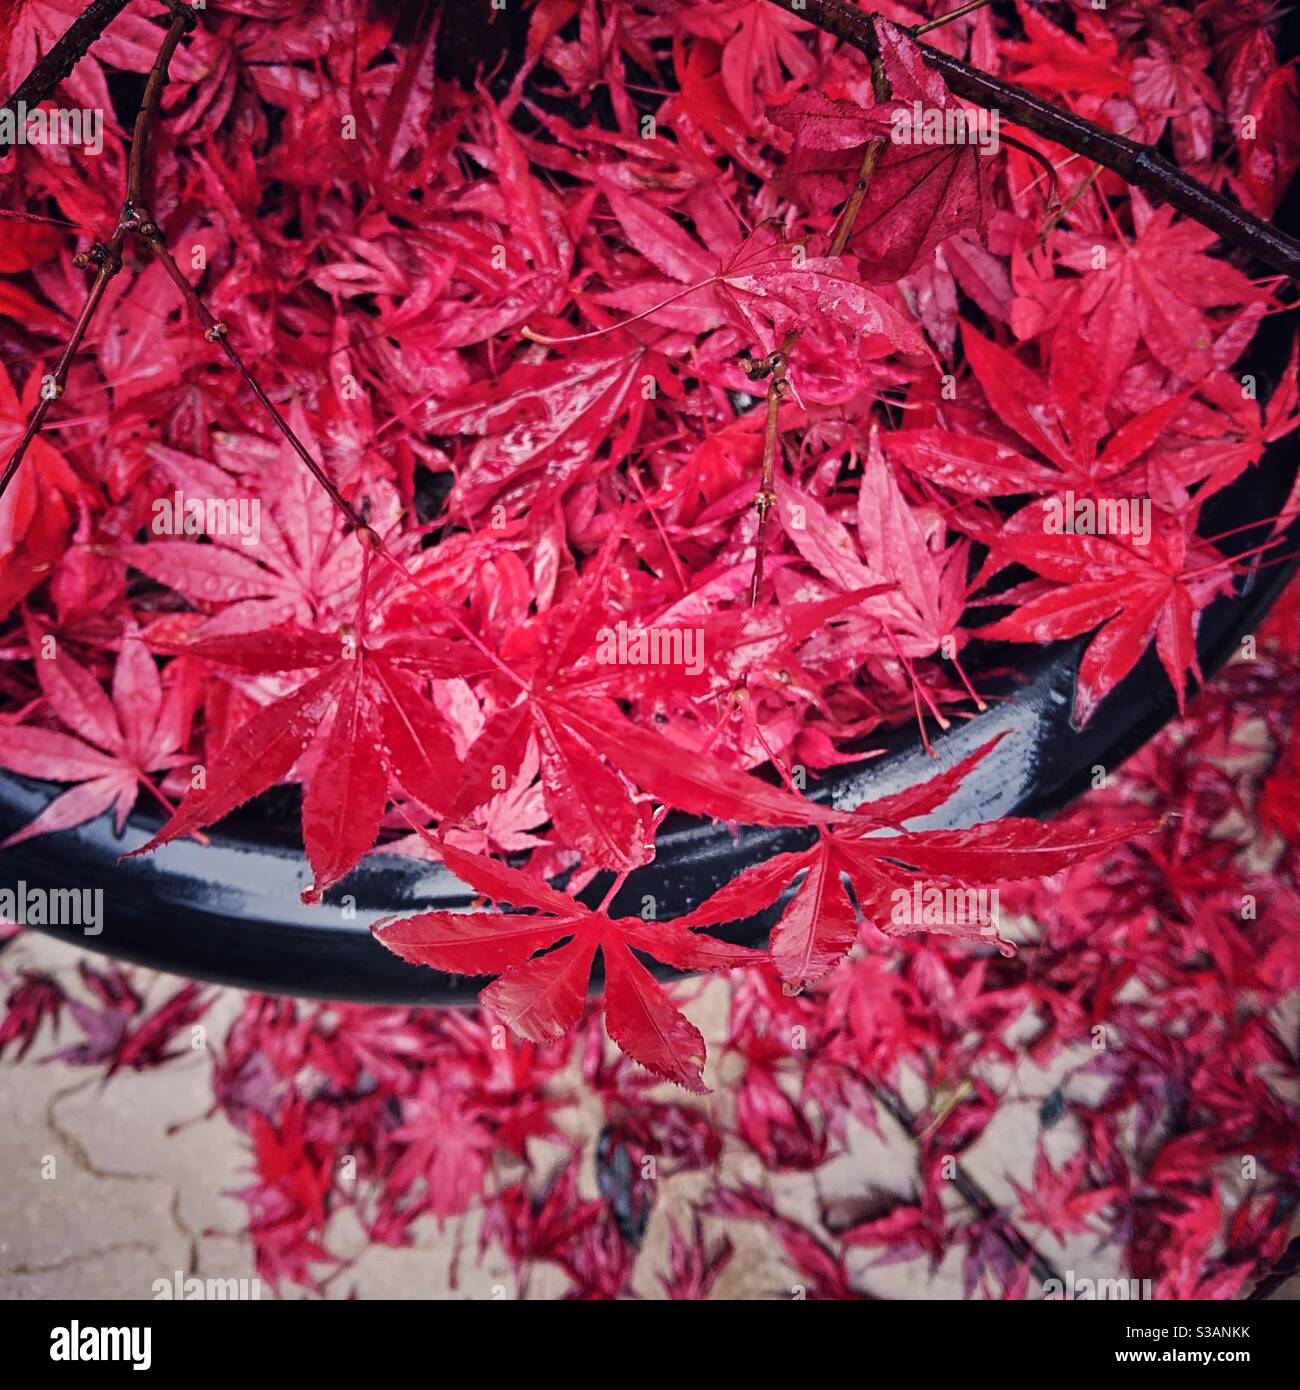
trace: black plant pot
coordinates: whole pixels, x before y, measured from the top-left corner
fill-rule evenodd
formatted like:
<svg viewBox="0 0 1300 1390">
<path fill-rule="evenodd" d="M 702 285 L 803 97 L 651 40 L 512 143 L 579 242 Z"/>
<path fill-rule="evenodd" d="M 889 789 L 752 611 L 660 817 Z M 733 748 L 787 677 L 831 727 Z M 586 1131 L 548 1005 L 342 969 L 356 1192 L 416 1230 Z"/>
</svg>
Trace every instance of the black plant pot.
<svg viewBox="0 0 1300 1390">
<path fill-rule="evenodd" d="M 305 907 L 298 896 L 310 878 L 302 850 L 275 828 L 237 816 L 210 831 L 210 845 L 177 841 L 146 857 L 118 862 L 154 834 L 160 819 L 141 809 L 117 838 L 109 817 L 0 852 L 0 888 L 24 881 L 29 887 L 103 889 L 103 930 L 89 937 L 76 928 L 41 928 L 89 949 L 184 976 L 276 993 L 363 1002 L 445 1004 L 470 1002 L 483 982 L 406 965 L 373 940 L 369 926 L 382 915 L 469 906 L 474 895 L 441 866 L 399 855 L 374 853 L 321 906 Z M 1050 815 L 1089 787 L 1097 767 L 1116 768 L 1176 714 L 1175 696 L 1153 650 L 1105 701 L 1082 732 L 1070 723 L 1077 667 L 1087 639 L 1037 649 L 1011 648 L 1001 654 L 1020 663 L 1017 675 L 991 691 L 992 708 L 934 739 L 932 758 L 912 735 L 900 734 L 887 755 L 829 772 L 810 792 L 814 799 L 846 808 L 929 779 L 999 733 L 1005 735 L 951 800 L 922 824 L 953 828 L 1009 815 Z M 652 895 L 661 919 L 681 914 L 750 864 L 808 842 L 805 830 L 738 829 L 674 814 L 659 831 L 657 860 L 631 875 L 613 903 L 614 913 L 639 914 L 644 896 Z M 1224 550 L 1239 554 L 1268 539 L 1266 519 L 1279 513 L 1297 473 L 1297 444 L 1290 438 L 1270 448 L 1259 464 L 1206 506 L 1201 529 L 1209 536 L 1236 530 Z M 1235 653 L 1243 635 L 1253 631 L 1296 570 L 1295 562 L 1257 568 L 1236 581 L 1236 594 L 1216 600 L 1203 616 L 1197 643 L 1202 671 L 1209 676 Z M 1267 318 L 1240 369 L 1256 376 L 1264 400 L 1285 370 L 1296 329 L 1290 313 Z M 0 840 L 33 818 L 59 788 L 0 773 Z M 1300 230 L 1300 191 L 1294 186 L 1277 222 L 1291 233 Z M 769 914 L 727 932 L 736 940 L 762 940 L 773 920 Z M 1299 521 L 1277 551 L 1289 554 L 1300 548 Z M 1281 46 L 1285 54 L 1300 27 L 1293 21 Z M 599 882 L 583 898 L 599 900 Z"/>
</svg>

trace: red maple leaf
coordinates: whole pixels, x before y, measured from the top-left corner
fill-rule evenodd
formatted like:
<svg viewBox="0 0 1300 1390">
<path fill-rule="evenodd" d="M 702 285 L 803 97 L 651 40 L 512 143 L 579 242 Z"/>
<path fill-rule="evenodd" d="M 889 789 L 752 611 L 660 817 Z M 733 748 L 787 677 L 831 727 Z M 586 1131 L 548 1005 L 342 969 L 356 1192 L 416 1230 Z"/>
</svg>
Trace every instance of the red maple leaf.
<svg viewBox="0 0 1300 1390">
<path fill-rule="evenodd" d="M 519 653 L 523 669 L 469 751 L 464 776 L 450 817 L 460 820 L 518 774 L 533 739 L 540 751 L 541 781 L 546 807 L 565 842 L 579 849 L 588 865 L 624 871 L 646 863 L 651 853 L 648 807 L 634 797 L 635 786 L 651 792 L 663 802 L 690 813 L 755 824 L 802 825 L 830 818 L 823 808 L 756 779 L 701 751 L 686 757 L 669 739 L 628 721 L 613 702 L 650 692 L 660 701 L 682 688 L 708 693 L 711 674 L 662 663 L 639 667 L 601 659 L 599 629 L 593 619 L 603 567 L 597 564 L 568 603 L 552 611 L 529 651 Z M 661 635 L 685 626 L 696 633 L 729 689 L 753 666 L 859 600 L 867 589 L 826 604 L 793 605 L 788 612 L 771 614 L 718 614 L 702 620 L 665 622 Z"/>
<path fill-rule="evenodd" d="M 24 970 L 19 973 L 18 981 L 6 996 L 4 1017 L 0 1022 L 0 1058 L 12 1042 L 18 1045 L 14 1061 L 21 1061 L 27 1054 L 46 1020 L 56 1031 L 67 997 L 62 987 L 53 977 L 34 971 Z"/>
<path fill-rule="evenodd" d="M 150 775 L 182 765 L 195 691 L 184 678 L 173 680 L 165 693 L 156 664 L 138 634 L 125 635 L 114 669 L 111 699 L 93 676 L 34 623 L 29 623 L 29 639 L 37 658 L 34 666 L 49 708 L 70 733 L 24 724 L 0 725 L 0 766 L 27 776 L 78 784 L 54 798 L 34 820 L 8 838 L 6 845 L 81 824 L 113 807 L 119 835 L 141 789 L 157 794 Z"/>
<path fill-rule="evenodd" d="M 716 40 L 723 45 L 721 68 L 723 86 L 736 110 L 751 129 L 760 124 L 763 100 L 776 94 L 783 84 L 783 68 L 796 78 L 811 72 L 815 59 L 797 36 L 810 30 L 807 22 L 775 8 L 765 0 L 720 0 L 716 3 L 698 4 L 679 14 L 678 21 L 687 31 Z"/>
<path fill-rule="evenodd" d="M 973 141 L 894 140 L 894 132 L 902 127 L 900 112 L 913 121 L 917 109 L 944 114 L 959 108 L 940 76 L 926 65 L 915 44 L 894 25 L 877 20 L 881 57 L 891 96 L 878 102 L 867 88 L 861 100 L 833 100 L 814 90 L 770 111 L 773 122 L 794 134 L 795 146 L 782 177 L 787 187 L 816 211 L 825 212 L 845 201 L 858 179 L 866 149 L 871 142 L 884 141 L 849 246 L 871 282 L 894 282 L 921 264 L 943 240 L 965 229 L 982 231 L 991 209 L 984 171 L 989 162 Z"/>
<path fill-rule="evenodd" d="M 466 518 L 477 518 L 495 501 L 513 513 L 526 506 L 538 510 L 593 473 L 615 468 L 637 437 L 646 408 L 642 379 L 656 368 L 643 346 L 619 338 L 581 347 L 571 355 L 542 363 L 518 362 L 496 380 L 486 379 L 452 395 L 425 417 L 428 429 L 483 437 L 470 449 L 450 502 Z"/>
<path fill-rule="evenodd" d="M 995 556 L 991 568 L 1018 561 L 1047 580 L 998 598 L 1017 603 L 1013 613 L 980 631 L 985 638 L 1040 643 L 1097 631 L 1079 666 L 1074 715 L 1081 724 L 1090 718 L 1100 701 L 1132 670 L 1153 639 L 1182 709 L 1189 678 L 1201 679 L 1195 644 L 1200 613 L 1215 594 L 1232 591 L 1231 563 L 1205 542 L 1190 541 L 1176 523 L 1152 534 L 1149 544 L 1139 546 L 1127 537 L 1044 533 L 1006 528 L 988 541 Z"/>
<path fill-rule="evenodd" d="M 1264 305 L 1270 296 L 1230 263 L 1206 253 L 1216 244 L 1216 235 L 1193 222 L 1176 219 L 1170 207 L 1153 207 L 1135 190 L 1132 201 L 1135 234 L 1123 238 L 1102 231 L 1056 233 L 1059 264 L 1083 276 L 1077 295 L 1092 354 L 1099 360 L 1105 389 L 1110 390 L 1130 365 L 1140 340 L 1163 366 L 1186 382 L 1198 381 L 1214 368 L 1230 365 L 1235 353 L 1215 352 L 1215 341 L 1229 326 L 1240 333 L 1242 308 Z"/>
<path fill-rule="evenodd" d="M 764 355 L 776 349 L 788 333 L 796 330 L 830 350 L 835 344 L 857 356 L 893 350 L 921 352 L 922 344 L 914 325 L 879 293 L 863 283 L 858 262 L 851 256 L 808 256 L 803 242 L 791 242 L 769 223 L 761 224 L 738 244 L 724 244 L 716 237 L 706 251 L 672 218 L 642 199 L 634 198 L 611 184 L 603 190 L 627 238 L 649 263 L 671 280 L 649 278 L 601 295 L 602 302 L 637 312 L 651 321 L 700 333 L 729 325 Z"/>
<path fill-rule="evenodd" d="M 463 1088 L 450 1084 L 434 1067 L 422 1072 L 416 1092 L 402 1101 L 402 1125 L 393 1132 L 393 1139 L 404 1146 L 389 1179 L 389 1192 L 402 1195 L 419 1179 L 423 1181 L 427 1208 L 439 1219 L 462 1213 L 481 1192 L 495 1142 L 492 1132 L 483 1122 L 481 1113 Z"/>
<path fill-rule="evenodd" d="M 205 635 L 254 631 L 287 623 L 320 625 L 354 615 L 363 565 L 362 548 L 346 541 L 346 527 L 326 495 L 287 445 L 250 435 L 228 437 L 218 446 L 216 463 L 159 446 L 150 448 L 150 457 L 166 485 L 155 500 L 149 522 L 154 534 L 148 542 L 123 544 L 118 551 L 132 567 L 181 594 L 202 611 L 214 614 L 204 628 Z M 210 502 L 243 509 L 239 524 L 200 540 L 177 537 L 205 530 L 201 512 Z M 371 520 L 377 533 L 389 533 L 396 516 L 396 500 L 390 488 L 375 488 Z M 301 409 L 289 412 L 295 431 L 314 448 L 315 434 Z"/>
<path fill-rule="evenodd" d="M 1033 371 L 1018 356 L 965 325 L 962 334 L 968 361 L 998 424 L 1013 432 L 1052 463 L 1052 468 L 1019 452 L 1003 439 L 940 426 L 896 432 L 888 437 L 889 457 L 957 492 L 971 496 L 1056 495 L 1070 488 L 1082 496 L 1109 495 L 1128 485 L 1149 497 L 1147 459 L 1186 408 L 1186 396 L 1173 395 L 1114 430 L 1107 416 L 1107 387 L 1090 340 L 1079 334 L 1077 320 L 1057 328 L 1046 377 Z M 1153 481 L 1161 471 L 1151 469 Z"/>
<path fill-rule="evenodd" d="M 247 673 L 317 669 L 316 674 L 257 712 L 221 749 L 201 785 L 193 787 L 167 822 L 136 855 L 211 824 L 286 777 L 312 744 L 319 745 L 306 784 L 302 817 L 304 840 L 316 880 L 303 896 L 312 902 L 347 874 L 375 842 L 391 784 L 433 809 L 448 804 L 459 773 L 453 742 L 442 715 L 423 692 L 420 682 L 429 676 L 461 676 L 481 670 L 482 660 L 470 649 L 436 637 L 397 637 L 367 645 L 348 631 L 334 637 L 290 627 L 229 638 L 211 638 L 169 646 L 171 650 Z"/>
<path fill-rule="evenodd" d="M 1086 1152 L 1079 1154 L 1058 1171 L 1054 1168 L 1041 1146 L 1035 1160 L 1032 1188 L 1026 1189 L 1014 1183 L 1026 1220 L 1044 1227 L 1063 1243 L 1065 1236 L 1090 1232 L 1088 1219 L 1114 1202 L 1122 1193 L 1122 1189 L 1115 1185 L 1080 1191 L 1080 1187 L 1087 1174 L 1090 1160 Z"/>
<path fill-rule="evenodd" d="M 652 1073 L 695 1091 L 704 1091 L 705 1042 L 700 1034 L 676 1008 L 665 991 L 633 953 L 638 950 L 683 970 L 724 970 L 763 958 L 760 952 L 694 933 L 680 924 L 611 917 L 496 861 L 460 851 L 445 843 L 438 848 L 448 868 L 471 887 L 491 900 L 533 910 L 532 914 L 435 912 L 375 924 L 377 940 L 403 959 L 454 974 L 500 976 L 479 998 L 518 1033 L 533 1042 L 553 1041 L 573 1029 L 582 1015 L 589 976 L 598 951 L 603 958 L 605 981 L 604 1016 L 609 1037 L 626 1053 Z"/>
<path fill-rule="evenodd" d="M 864 595 L 863 613 L 886 627 L 892 638 L 879 644 L 882 651 L 902 651 L 913 657 L 932 655 L 947 638 L 962 640 L 959 629 L 967 598 L 967 548 L 960 543 L 944 546 L 945 528 L 934 517 L 929 525 L 907 501 L 882 454 L 878 433 L 871 430 L 856 505 L 857 543 L 842 521 L 819 500 L 782 479 L 778 481 L 776 514 L 796 549 L 813 568 L 835 586 Z"/>
<path fill-rule="evenodd" d="M 992 747 L 991 743 L 944 773 L 911 790 L 858 806 L 849 824 L 822 831 L 807 850 L 780 855 L 747 869 L 679 921 L 685 927 L 696 928 L 749 919 L 778 899 L 801 872 L 803 877 L 772 932 L 768 949 L 787 988 L 801 990 L 827 973 L 857 940 L 861 920 L 887 936 L 934 930 L 980 939 L 997 939 L 996 923 L 973 916 L 963 924 L 938 916 L 918 920 L 911 907 L 917 885 L 939 890 L 1048 874 L 1132 837 L 1129 830 L 1106 834 L 1012 818 L 959 830 L 898 830 L 899 826 L 940 806 Z"/>
</svg>

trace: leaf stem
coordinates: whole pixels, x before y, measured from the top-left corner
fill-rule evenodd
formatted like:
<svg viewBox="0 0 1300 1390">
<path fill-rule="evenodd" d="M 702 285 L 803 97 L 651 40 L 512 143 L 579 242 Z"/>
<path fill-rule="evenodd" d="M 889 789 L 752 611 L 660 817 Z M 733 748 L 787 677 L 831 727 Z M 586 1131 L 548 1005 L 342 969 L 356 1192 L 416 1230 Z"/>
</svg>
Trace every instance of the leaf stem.
<svg viewBox="0 0 1300 1390">
<path fill-rule="evenodd" d="M 599 914 L 606 912 L 615 897 L 630 875 L 631 870 L 625 870 L 618 873 L 596 910 Z M 669 805 L 665 804 L 658 807 L 653 813 L 648 833 L 652 844 L 671 809 Z M 698 749 L 698 756 L 707 756 L 729 717 L 729 710 L 718 720 L 708 738 Z"/>
<path fill-rule="evenodd" d="M 162 806 L 168 817 L 174 816 L 177 806 L 155 785 L 151 778 L 142 771 L 137 770 L 137 778 L 139 785 L 150 793 L 158 802 Z M 192 834 L 192 838 L 199 844 L 206 846 L 211 844 L 211 838 L 201 830 L 195 830 Z"/>
<path fill-rule="evenodd" d="M 992 0 L 970 0 L 970 2 L 959 8 L 937 17 L 911 29 L 912 36 L 917 37 L 946 25 L 956 20 L 987 6 Z"/>
<path fill-rule="evenodd" d="M 843 253 L 852 234 L 859 213 L 870 187 L 870 183 L 884 146 L 884 140 L 879 139 L 868 142 L 855 187 L 836 224 L 829 250 L 830 256 L 839 256 Z"/>
<path fill-rule="evenodd" d="M 229 329 L 225 322 L 216 318 L 180 268 L 163 242 L 157 226 L 150 223 L 141 231 L 145 244 L 175 284 L 197 317 L 207 341 L 217 344 L 274 423 L 281 434 L 329 497 L 334 506 L 358 534 L 367 533 L 379 540 L 353 505 L 346 499 L 303 443 L 261 386 L 229 340 Z"/>
</svg>

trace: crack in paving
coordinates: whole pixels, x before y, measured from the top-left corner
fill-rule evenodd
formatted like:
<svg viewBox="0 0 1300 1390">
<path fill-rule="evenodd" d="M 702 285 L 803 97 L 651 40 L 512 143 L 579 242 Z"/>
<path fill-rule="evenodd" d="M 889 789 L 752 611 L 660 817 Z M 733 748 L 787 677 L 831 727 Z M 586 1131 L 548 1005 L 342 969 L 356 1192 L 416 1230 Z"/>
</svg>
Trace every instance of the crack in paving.
<svg viewBox="0 0 1300 1390">
<path fill-rule="evenodd" d="M 188 1224 L 181 1215 L 180 1208 L 182 1192 L 179 1184 L 173 1189 L 168 1211 L 173 1223 L 186 1245 L 188 1252 L 186 1264 L 186 1272 L 188 1276 L 198 1276 L 200 1265 L 200 1250 L 199 1235 Z"/>
<path fill-rule="evenodd" d="M 49 1263 L 25 1263 L 0 1270 L 0 1278 L 29 1276 L 61 1271 L 73 1266 L 94 1261 L 115 1253 L 126 1252 L 157 1254 L 156 1246 L 144 1242 L 132 1241 L 117 1243 L 97 1249 L 79 1252 Z"/>
<path fill-rule="evenodd" d="M 56 1107 L 60 1101 L 85 1090 L 96 1082 L 92 1077 L 53 1094 L 46 1103 L 44 1117 L 48 1129 L 64 1147 L 80 1169 L 95 1179 L 139 1182 L 163 1181 L 157 1174 L 120 1172 L 99 1168 L 80 1139 L 61 1124 L 56 1115 Z"/>
</svg>

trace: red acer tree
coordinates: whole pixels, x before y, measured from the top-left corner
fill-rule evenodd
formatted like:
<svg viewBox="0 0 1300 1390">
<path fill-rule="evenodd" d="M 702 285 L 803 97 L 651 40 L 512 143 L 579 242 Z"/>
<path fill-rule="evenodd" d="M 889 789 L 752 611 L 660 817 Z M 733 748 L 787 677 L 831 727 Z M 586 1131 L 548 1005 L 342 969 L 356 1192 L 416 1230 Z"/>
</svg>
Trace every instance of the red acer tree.
<svg viewBox="0 0 1300 1390">
<path fill-rule="evenodd" d="M 869 67 L 848 48 L 807 47 L 808 23 L 761 4 L 611 15 L 604 63 L 614 128 L 584 177 L 566 150 L 591 152 L 595 130 L 537 108 L 527 85 L 548 41 L 558 55 L 573 5 L 539 4 L 505 102 L 443 93 L 420 66 L 437 25 L 392 63 L 299 115 L 250 91 L 240 119 L 310 119 L 349 172 L 324 184 L 343 199 L 359 179 L 368 201 L 336 226 L 316 207 L 316 243 L 279 236 L 318 315 L 333 303 L 331 369 L 310 386 L 311 418 L 268 321 L 254 371 L 221 316 L 245 273 L 232 243 L 206 248 L 207 229 L 232 233 L 230 212 L 202 208 L 231 118 L 160 122 L 166 83 L 181 114 L 212 97 L 180 85 L 205 45 L 189 6 L 175 5 L 141 95 L 114 232 L 76 258 L 93 276 L 68 340 L 12 450 L 11 608 L 21 601 L 37 687 L 55 728 L 18 720 L 0 738 L 4 765 L 77 783 L 21 834 L 58 830 L 115 805 L 121 823 L 139 788 L 167 801 L 155 778 L 202 749 L 198 772 L 149 848 L 208 826 L 280 781 L 299 779 L 313 902 L 346 876 L 390 824 L 410 826 L 442 857 L 448 834 L 539 778 L 549 842 L 524 874 L 456 853 L 470 886 L 556 917 L 545 926 L 421 917 L 378 933 L 406 958 L 469 974 L 508 972 L 488 996 L 522 1035 L 542 1042 L 576 1022 L 593 953 L 602 949 L 615 1037 L 653 1071 L 699 1085 L 702 1048 L 626 947 L 687 968 L 734 965 L 743 955 L 653 920 L 620 928 L 544 886 L 558 868 L 626 873 L 652 856 L 654 826 L 668 807 L 741 823 L 817 827 L 819 848 L 756 868 L 690 917 L 690 929 L 747 916 L 805 874 L 772 945 L 784 978 L 802 988 L 830 968 L 855 939 L 859 914 L 885 927 L 889 893 L 917 875 L 969 883 L 1052 869 L 1096 848 L 1023 823 L 868 850 L 860 836 L 913 815 L 911 803 L 836 815 L 798 794 L 844 740 L 897 718 L 909 696 L 921 719 L 974 693 L 958 660 L 971 594 L 1009 562 L 1029 568 L 1015 612 L 983 635 L 1035 643 L 1095 631 L 1080 677 L 1077 714 L 1085 719 L 1154 640 L 1179 697 L 1196 670 L 1195 618 L 1235 568 L 1194 531 L 1200 506 L 1292 423 L 1293 389 L 1278 394 L 1226 468 L 1211 447 L 1245 426 L 1204 383 L 1226 373 L 1270 290 L 1204 256 L 1210 233 L 1188 235 L 1133 194 L 1131 253 L 1111 195 L 1092 176 L 1067 196 L 1044 150 L 1013 137 L 1004 171 L 965 135 L 979 129 L 903 29 L 861 19 Z M 237 373 L 204 372 L 186 429 L 138 411 L 128 461 L 100 484 L 45 440 L 22 469 L 122 268 L 128 242 L 152 256 L 122 312 L 201 328 Z M 121 614 L 108 640 L 116 710 L 61 611 L 35 616 L 51 568 L 65 569 L 81 545 L 115 576 Z M 1045 534 L 1039 508 L 1065 484 L 1096 500 L 1135 486 L 1157 506 L 1149 550 L 1108 535 Z M 42 196 L 84 226 L 105 189 L 41 183 L 58 164 L 33 168 L 9 220 L 33 270 L 53 248 Z M 603 665 L 594 640 L 613 623 L 699 636 L 708 667 Z M 960 288 L 995 328 L 1028 299 L 1045 371 L 965 324 L 966 393 L 946 370 Z M 639 116 L 624 71 L 654 66 L 656 37 L 672 38 L 683 89 Z M 742 380 L 767 381 L 765 424 L 720 479 L 713 459 L 749 417 L 730 402 Z M 243 381 L 281 440 L 228 439 L 219 418 Z M 451 476 L 435 547 L 414 517 L 416 470 Z M 709 127 L 688 74 L 712 59 L 732 139 Z M 1118 230 L 1095 248 L 1096 281 L 1075 275 L 1090 199 Z M 434 154 L 413 132 L 437 117 L 487 177 Z M 282 167 L 281 226 L 303 217 L 323 165 L 296 183 Z M 259 535 L 202 534 L 208 521 L 266 501 Z M 143 542 L 140 482 L 161 478 L 176 493 Z M 168 248 L 191 237 L 217 313 Z M 997 223 L 1025 281 L 1017 298 L 987 240 Z M 174 125 L 205 137 L 167 150 L 168 180 L 148 156 Z M 710 144 L 730 158 L 727 185 L 700 179 Z M 761 452 L 754 530 L 736 506 Z M 11 51 L 36 42 L 34 9 L 9 25 Z M 775 761 L 791 788 L 769 789 L 742 769 Z M 288 419 L 258 378 L 289 373 Z M 176 360 L 156 363 L 151 393 L 178 382 Z M 1003 515 L 992 500 L 1029 492 L 1040 500 Z M 577 179 L 578 200 L 566 210 L 554 184 Z M 73 538 L 73 506 L 99 531 Z M 237 17 L 209 41 L 240 43 Z M 494 347 L 514 327 L 513 362 Z M 1145 367 L 1118 411 L 1106 406 Z M 971 543 L 988 552 L 973 580 Z"/>
<path fill-rule="evenodd" d="M 1265 4 L 967 5 L 944 17 L 884 3 L 876 15 L 835 0 L 538 0 L 519 15 L 329 3 L 61 4 L 24 0 L 2 21 L 0 70 L 15 102 L 49 98 L 104 113 L 103 155 L 35 142 L 7 152 L 0 222 L 1 619 L 5 637 L 0 767 L 69 785 L 14 841 L 152 804 L 166 815 L 143 852 L 204 830 L 283 783 L 301 787 L 301 835 L 317 904 L 374 848 L 441 859 L 490 908 L 391 919 L 375 935 L 406 961 L 495 980 L 481 998 L 520 1038 L 545 1049 L 576 1027 L 599 958 L 608 1037 L 652 1074 L 701 1090 L 706 1047 L 643 959 L 694 972 L 746 967 L 790 993 L 884 988 L 833 970 L 856 943 L 906 954 L 909 992 L 951 960 L 904 938 L 941 929 L 1012 956 L 987 924 L 906 921 L 893 909 L 919 885 L 945 891 L 1095 872 L 1169 826 L 1154 815 L 909 830 L 978 769 L 979 755 L 909 791 L 846 809 L 810 797 L 820 774 L 909 724 L 924 738 L 986 707 L 969 655 L 1014 665 L 1016 645 L 1086 637 L 1073 713 L 1083 726 L 1153 645 L 1181 706 L 1196 683 L 1199 616 L 1243 574 L 1281 561 L 1294 498 L 1244 556 L 1203 535 L 1202 509 L 1299 424 L 1294 360 L 1271 392 L 1237 367 L 1257 328 L 1289 302 L 1300 246 L 1271 223 L 1299 160 L 1294 65 L 1279 61 Z M 613 917 L 608 908 L 672 809 L 737 825 L 801 828 L 809 847 L 753 865 L 683 918 Z M 1123 1190 L 1119 1179 L 1076 1197 L 1080 1173 L 1047 1167 L 1032 1211 L 1046 1229 L 1073 1229 Z M 781 901 L 767 948 L 735 946 L 709 932 Z M 308 1143 L 297 1115 L 253 1122 L 259 1153 Z M 467 1137 L 453 1190 L 476 1191 L 493 1125 Z M 857 1237 L 929 1246 L 935 1212 Z M 449 1114 L 432 1080 L 411 1101 L 413 1117 Z M 414 1117 L 400 1171 L 425 1170 Z M 732 1216 L 763 1215 L 759 1196 L 729 1193 Z M 707 1281 L 683 1245 L 681 1281 Z M 575 897 L 600 875 L 598 908 Z"/>
</svg>

